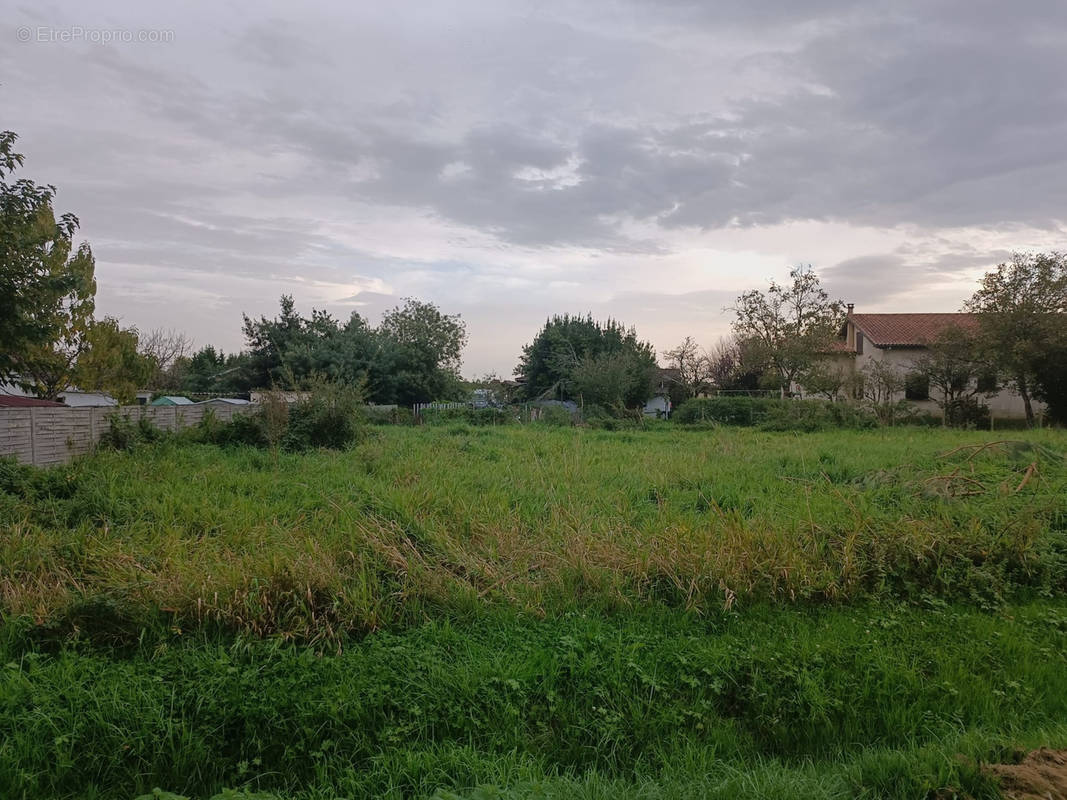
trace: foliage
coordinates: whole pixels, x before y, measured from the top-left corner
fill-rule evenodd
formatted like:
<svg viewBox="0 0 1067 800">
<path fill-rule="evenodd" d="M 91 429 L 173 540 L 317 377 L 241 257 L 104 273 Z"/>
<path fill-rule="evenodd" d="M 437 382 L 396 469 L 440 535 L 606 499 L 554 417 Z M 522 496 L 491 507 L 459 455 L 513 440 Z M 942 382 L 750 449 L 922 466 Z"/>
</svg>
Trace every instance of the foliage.
<svg viewBox="0 0 1067 800">
<path fill-rule="evenodd" d="M 976 397 L 979 393 L 989 395 L 996 392 L 995 385 L 987 391 L 980 392 L 980 376 L 992 373 L 994 368 L 983 361 L 982 355 L 972 337 L 959 327 L 946 328 L 914 363 L 916 374 L 922 376 L 936 392 L 933 398 L 942 410 L 945 423 L 951 425 L 974 425 L 983 415 L 987 422 L 990 415 L 987 408 L 983 413 Z"/>
<path fill-rule="evenodd" d="M 790 271 L 791 284 L 782 286 L 773 281 L 766 293 L 756 289 L 745 292 L 736 300 L 734 329 L 737 336 L 746 343 L 755 358 L 773 370 L 783 396 L 806 368 L 827 351 L 834 340 L 844 315 L 844 307 L 840 301 L 832 300 L 820 285 L 818 277 L 812 269 L 799 266 Z"/>
<path fill-rule="evenodd" d="M 73 383 L 84 391 L 100 391 L 110 394 L 122 405 L 133 404 L 138 389 L 146 385 L 158 368 L 156 363 L 140 351 L 138 344 L 138 331 L 133 328 L 123 329 L 116 318 L 106 317 L 90 323 L 85 340 L 85 348 L 78 357 L 72 375 Z"/>
<path fill-rule="evenodd" d="M 181 391 L 185 378 L 185 374 L 190 362 L 189 354 L 192 349 L 192 342 L 184 333 L 159 327 L 139 336 L 138 349 L 141 354 L 152 362 L 154 369 L 148 383 L 155 391 Z"/>
<path fill-rule="evenodd" d="M 858 385 L 865 404 L 883 425 L 890 425 L 907 421 L 915 412 L 914 407 L 898 398 L 905 392 L 907 384 L 907 375 L 896 365 L 886 359 L 871 359 L 858 371 Z"/>
<path fill-rule="evenodd" d="M 6 667 L 0 673 L 0 794 L 6 797 L 208 797 L 231 785 L 218 799 L 289 798 L 588 798 L 743 798 L 948 797 L 947 787 L 992 800 L 997 790 L 972 762 L 1000 761 L 1019 743 L 1063 742 L 1067 676 L 1060 655 L 1067 644 L 1066 610 L 1061 600 L 1012 607 L 1010 617 L 952 606 L 831 608 L 818 613 L 760 608 L 700 618 L 664 609 L 620 614 L 574 613 L 548 619 L 481 613 L 454 622 L 428 619 L 409 629 L 377 634 L 328 652 L 256 640 L 149 635 L 120 654 L 74 646 L 55 652 L 9 635 L 0 648 Z"/>
<path fill-rule="evenodd" d="M 705 398 L 692 398 L 674 410 L 671 420 L 680 425 L 691 425 L 701 423 L 710 423 L 726 425 L 753 426 L 762 422 L 771 408 L 781 404 L 782 400 L 762 397 L 732 396 L 720 396 Z"/>
<path fill-rule="evenodd" d="M 444 315 L 432 304 L 410 299 L 385 314 L 378 329 L 371 328 L 355 311 L 346 323 L 341 324 L 324 311 L 313 310 L 310 320 L 298 315 L 292 296 L 282 296 L 279 316 L 273 320 L 244 318 L 244 332 L 248 344 L 249 382 L 252 387 L 276 386 L 285 389 L 300 389 L 312 375 L 323 375 L 332 380 L 353 385 L 365 380 L 368 399 L 381 404 L 406 404 L 457 397 L 461 391 L 458 369 L 466 335 L 465 326 L 459 315 Z"/>
<path fill-rule="evenodd" d="M 478 408 L 467 406 L 457 408 L 425 409 L 420 412 L 420 416 L 423 423 L 431 425 L 452 424 L 459 422 L 477 426 L 510 424 L 518 421 L 518 411 L 513 408 L 496 408 L 492 407 Z"/>
<path fill-rule="evenodd" d="M 861 429 L 874 427 L 877 421 L 874 415 L 852 404 L 805 400 L 783 400 L 776 398 L 736 396 L 721 396 L 709 398 L 694 398 L 677 408 L 672 417 L 673 422 L 684 425 L 708 424 L 738 426 L 757 426 L 765 430 L 807 432 L 836 429 Z"/>
<path fill-rule="evenodd" d="M 844 361 L 826 358 L 821 358 L 814 361 L 802 370 L 797 379 L 807 393 L 821 396 L 832 402 L 839 399 L 851 397 L 859 389 L 860 383 L 850 364 Z"/>
<path fill-rule="evenodd" d="M 252 381 L 249 375 L 251 364 L 251 358 L 244 354 L 226 354 L 207 344 L 187 359 L 179 359 L 171 371 L 180 376 L 181 380 L 180 385 L 182 391 L 193 394 L 214 393 L 225 394 L 245 392 L 252 387 Z"/>
<path fill-rule="evenodd" d="M 208 797 L 228 786 L 240 792 L 302 798 L 408 796 L 764 797 L 931 796 L 948 785 L 988 797 L 992 786 L 955 756 L 1004 761 L 1006 746 L 1066 743 L 1067 649 L 1067 467 L 1063 431 L 1026 431 L 1013 440 L 976 431 L 882 429 L 785 435 L 753 430 L 603 430 L 456 425 L 380 429 L 348 450 L 268 454 L 252 448 L 219 449 L 178 435 L 124 452 L 105 451 L 49 472 L 0 462 L 0 736 L 0 796 L 128 798 L 160 786 L 186 797 Z M 846 405 L 771 401 L 774 408 L 844 409 Z"/>
<path fill-rule="evenodd" d="M 524 379 L 524 395 L 529 399 L 579 399 L 582 390 L 593 393 L 586 401 L 596 403 L 621 401 L 627 407 L 642 405 L 651 394 L 656 368 L 655 354 L 650 344 L 638 340 L 635 330 L 612 319 L 602 324 L 589 316 L 584 317 L 565 315 L 551 317 L 531 343 L 525 346 L 516 372 Z M 602 377 L 609 383 L 600 389 L 596 383 Z"/>
<path fill-rule="evenodd" d="M 588 354 L 581 356 L 571 369 L 569 380 L 570 393 L 582 404 L 589 403 L 620 409 L 641 405 L 650 396 L 655 372 L 654 359 L 651 363 L 644 355 L 630 350 L 621 350 L 614 352 L 604 352 L 596 355 Z"/>
<path fill-rule="evenodd" d="M 53 210 L 55 186 L 40 186 L 26 178 L 10 183 L 0 180 L 0 381 L 17 377 L 24 388 L 52 400 L 68 386 L 70 373 L 84 343 L 83 338 L 93 313 L 95 289 L 94 259 L 87 243 L 74 247 L 73 239 L 79 224 L 75 215 L 67 213 L 57 221 Z M 17 135 L 8 131 L 0 133 L 0 179 L 6 177 L 23 164 L 23 156 L 13 150 Z"/>
<path fill-rule="evenodd" d="M 714 377 L 723 377 L 723 373 L 732 371 L 734 365 L 732 359 L 728 366 L 723 363 L 724 359 L 734 354 L 721 343 L 715 355 L 721 360 L 714 362 L 712 356 L 702 350 L 692 337 L 688 336 L 676 347 L 665 352 L 668 367 L 674 370 L 676 375 L 674 380 L 682 392 L 674 404 L 679 404 L 703 391 L 708 390 Z"/>
<path fill-rule="evenodd" d="M 1067 426 L 1067 341 L 1048 349 L 1036 362 L 1037 380 L 1035 395 L 1047 403 L 1047 415 L 1049 420 L 1060 425 Z"/>
<path fill-rule="evenodd" d="M 983 277 L 980 287 L 967 303 L 967 309 L 979 315 L 980 329 L 979 343 L 989 359 L 1005 377 L 1009 385 L 1023 398 L 1028 422 L 1035 421 L 1030 397 L 1041 390 L 1041 374 L 1049 353 L 1067 347 L 1067 326 L 1063 321 L 1067 312 L 1067 255 L 1054 252 L 1033 254 L 1015 253 L 1009 263 L 1001 264 Z"/>
<path fill-rule="evenodd" d="M 987 429 L 990 425 L 990 411 L 988 407 L 980 402 L 976 397 L 968 395 L 954 398 L 943 405 L 944 423 L 950 427 L 971 428 L 980 428 Z"/>
</svg>

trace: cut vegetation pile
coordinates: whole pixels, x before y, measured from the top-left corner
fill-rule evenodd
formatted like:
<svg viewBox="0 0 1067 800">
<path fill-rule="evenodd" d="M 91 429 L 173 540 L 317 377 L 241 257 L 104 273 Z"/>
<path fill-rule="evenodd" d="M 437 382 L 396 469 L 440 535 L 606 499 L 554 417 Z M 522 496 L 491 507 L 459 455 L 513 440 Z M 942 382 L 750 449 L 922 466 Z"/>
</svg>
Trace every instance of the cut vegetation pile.
<svg viewBox="0 0 1067 800">
<path fill-rule="evenodd" d="M 50 472 L 0 465 L 0 660 L 0 797 L 133 797 L 155 786 L 201 798 L 230 787 L 288 797 L 664 797 L 911 797 L 952 789 L 976 797 L 998 797 L 997 776 L 984 767 L 1021 747 L 1067 746 L 1067 434 L 1044 430 L 999 440 L 988 434 L 909 429 L 793 435 L 746 430 L 629 432 L 453 426 L 377 429 L 349 450 L 294 453 L 169 440 L 108 453 Z"/>
</svg>

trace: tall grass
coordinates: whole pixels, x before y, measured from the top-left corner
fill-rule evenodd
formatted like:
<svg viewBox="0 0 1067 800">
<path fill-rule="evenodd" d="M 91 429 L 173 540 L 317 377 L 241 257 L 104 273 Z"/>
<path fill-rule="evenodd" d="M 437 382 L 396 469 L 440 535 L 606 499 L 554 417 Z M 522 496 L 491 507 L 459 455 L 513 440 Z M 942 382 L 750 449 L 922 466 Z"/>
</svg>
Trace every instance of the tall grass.
<svg viewBox="0 0 1067 800">
<path fill-rule="evenodd" d="M 1049 429 L 995 440 L 990 434 L 911 429 L 785 435 L 749 430 L 626 432 L 456 425 L 376 430 L 348 449 L 290 453 L 169 439 L 125 452 L 104 451 L 64 468 L 41 472 L 0 462 L 0 798 L 130 798 L 159 787 L 188 796 L 316 798 L 917 797 L 996 797 L 999 792 L 979 762 L 1009 758 L 1013 746 L 1067 745 L 1067 436 Z"/>
<path fill-rule="evenodd" d="M 702 796 L 805 796 L 915 797 L 945 785 L 965 789 L 973 796 L 995 796 L 989 780 L 955 755 L 1000 760 L 1019 742 L 1067 743 L 1067 606 L 1059 601 L 1035 603 L 998 616 L 960 608 L 853 608 L 816 612 L 764 607 L 703 620 L 669 610 L 636 613 L 623 620 L 571 613 L 550 621 L 499 612 L 461 623 L 435 622 L 354 642 L 339 655 L 258 640 L 219 641 L 185 634 L 142 643 L 123 657 L 71 647 L 54 654 L 26 645 L 24 630 L 9 629 L 1 653 L 7 664 L 0 674 L 0 795 L 6 798 L 74 796 L 129 797 L 158 785 L 186 795 L 206 796 L 227 786 L 305 797 L 413 797 L 448 790 L 479 798 L 499 795 L 470 791 L 482 783 L 535 797 L 546 782 L 553 796 Z"/>
<path fill-rule="evenodd" d="M 10 480 L 0 498 L 0 603 L 5 612 L 71 631 L 82 628 L 83 609 L 106 605 L 118 629 L 138 630 L 152 618 L 187 629 L 204 624 L 313 642 L 420 620 L 428 614 L 466 614 L 488 602 L 548 615 L 575 608 L 620 611 L 652 602 L 701 613 L 755 602 L 836 603 L 867 597 L 958 599 L 991 607 L 1013 598 L 1061 594 L 1067 584 L 1067 467 L 1063 459 L 1067 436 L 1053 430 L 1027 434 L 1020 441 L 981 447 L 991 435 L 924 430 L 853 432 L 796 436 L 741 431 L 608 433 L 599 431 L 458 427 L 382 430 L 349 451 L 271 456 L 260 451 L 171 443 L 127 453 L 102 453 L 45 478 Z"/>
</svg>

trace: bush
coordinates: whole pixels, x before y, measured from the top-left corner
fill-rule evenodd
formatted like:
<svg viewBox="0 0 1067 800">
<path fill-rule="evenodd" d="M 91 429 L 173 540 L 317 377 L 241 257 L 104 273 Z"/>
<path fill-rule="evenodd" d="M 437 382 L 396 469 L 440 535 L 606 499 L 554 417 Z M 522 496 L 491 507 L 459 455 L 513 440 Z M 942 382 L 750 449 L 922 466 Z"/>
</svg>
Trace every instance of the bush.
<svg viewBox="0 0 1067 800">
<path fill-rule="evenodd" d="M 222 423 L 211 413 L 206 415 L 192 436 L 193 440 L 223 446 L 250 446 L 260 448 L 279 448 L 293 453 L 317 448 L 343 449 L 358 441 L 362 436 L 364 417 L 364 399 L 362 387 L 317 380 L 304 399 L 292 404 L 287 404 L 281 394 L 269 393 L 258 409 L 252 413 L 236 414 L 229 423 Z"/>
<path fill-rule="evenodd" d="M 562 406 L 555 406 L 551 405 L 539 407 L 539 416 L 533 422 L 541 425 L 557 427 L 568 427 L 574 424 L 574 417 L 571 411 Z"/>
<path fill-rule="evenodd" d="M 972 397 L 957 399 L 947 404 L 944 409 L 945 415 L 945 422 L 949 427 L 970 428 L 989 428 L 990 420 L 990 412 L 988 407 Z"/>
<path fill-rule="evenodd" d="M 477 408 L 464 406 L 455 408 L 431 409 L 424 410 L 419 414 L 423 423 L 432 425 L 462 423 L 477 426 L 509 424 L 518 421 L 515 409 L 491 407 Z"/>
<path fill-rule="evenodd" d="M 871 411 L 863 407 L 847 403 L 832 403 L 821 401 L 795 400 L 779 403 L 768 408 L 760 428 L 769 431 L 790 431 L 811 432 L 830 429 L 867 429 L 877 427 L 879 421 Z"/>
<path fill-rule="evenodd" d="M 672 420 L 679 424 L 688 425 L 703 423 L 712 423 L 724 425 L 752 426 L 760 423 L 764 420 L 770 409 L 792 401 L 785 401 L 775 398 L 738 396 L 731 397 L 691 398 L 680 405 L 673 413 Z"/>
<path fill-rule="evenodd" d="M 364 409 L 364 415 L 367 422 L 376 425 L 414 425 L 414 414 L 410 408 L 401 405 L 393 409 L 369 406 Z"/>
<path fill-rule="evenodd" d="M 326 381 L 318 381 L 303 399 L 289 406 L 283 432 L 280 437 L 280 444 L 284 450 L 294 452 L 318 448 L 343 449 L 355 443 L 361 437 L 362 429 L 364 398 L 362 388 Z M 261 413 L 269 412 L 266 406 Z"/>
<path fill-rule="evenodd" d="M 877 427 L 880 418 L 870 408 L 851 403 L 832 403 L 827 401 L 738 396 L 732 397 L 692 398 L 678 407 L 672 416 L 674 423 L 696 427 L 722 425 L 758 427 L 768 431 L 792 431 L 809 432 L 831 429 L 867 429 Z M 894 410 L 897 416 L 904 414 L 903 404 L 901 409 Z M 908 404 L 907 409 L 915 408 Z"/>
<path fill-rule="evenodd" d="M 154 443 L 169 438 L 172 434 L 153 425 L 151 421 L 145 418 L 141 418 L 135 422 L 117 412 L 108 415 L 109 429 L 104 432 L 98 443 L 100 448 L 122 451 L 130 450 L 138 445 Z"/>
</svg>

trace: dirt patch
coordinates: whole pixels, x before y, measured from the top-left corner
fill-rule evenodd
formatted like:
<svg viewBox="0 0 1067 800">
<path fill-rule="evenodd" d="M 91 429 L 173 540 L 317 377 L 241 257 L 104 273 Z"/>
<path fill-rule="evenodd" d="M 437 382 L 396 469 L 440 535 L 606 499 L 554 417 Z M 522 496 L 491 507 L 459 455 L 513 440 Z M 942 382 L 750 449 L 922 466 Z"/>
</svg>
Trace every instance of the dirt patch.
<svg viewBox="0 0 1067 800">
<path fill-rule="evenodd" d="M 1042 748 L 1026 754 L 1019 763 L 989 765 L 988 770 L 999 779 L 1000 786 L 1006 797 L 1012 800 L 1067 800 L 1067 750 L 1053 750 Z"/>
</svg>

